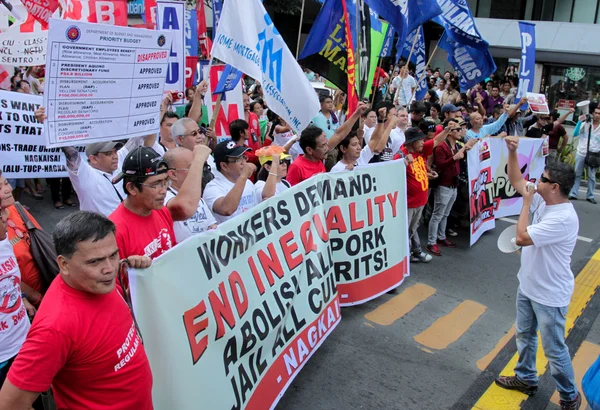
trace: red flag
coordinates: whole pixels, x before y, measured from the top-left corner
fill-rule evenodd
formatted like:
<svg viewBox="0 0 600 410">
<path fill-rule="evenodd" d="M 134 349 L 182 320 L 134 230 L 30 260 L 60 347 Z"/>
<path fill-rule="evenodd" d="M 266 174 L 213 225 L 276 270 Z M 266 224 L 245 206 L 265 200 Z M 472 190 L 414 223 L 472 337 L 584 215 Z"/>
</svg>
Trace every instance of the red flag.
<svg viewBox="0 0 600 410">
<path fill-rule="evenodd" d="M 358 103 L 358 98 L 355 86 L 356 81 L 355 60 L 353 45 L 352 32 L 350 25 L 350 21 L 347 9 L 346 0 L 342 0 L 344 23 L 345 21 L 346 46 L 348 55 L 347 62 L 347 69 L 348 85 L 347 89 L 348 109 L 348 115 L 353 114 L 356 110 Z"/>
<path fill-rule="evenodd" d="M 77 0 L 69 0 L 66 8 L 63 12 L 62 18 L 67 20 L 86 21 L 92 23 L 97 23 L 122 26 L 127 26 L 128 10 L 126 0 L 91 0 L 87 1 Z"/>
<path fill-rule="evenodd" d="M 186 89 L 193 86 L 194 79 L 197 73 L 198 57 L 196 56 L 186 56 L 185 59 L 186 65 L 186 69 L 185 73 L 186 73 L 185 85 Z"/>
<path fill-rule="evenodd" d="M 205 11 L 205 5 L 203 0 L 197 0 L 196 8 L 197 20 L 198 34 L 198 38 L 202 56 L 201 59 L 209 59 L 210 52 L 212 48 L 212 43 L 207 33 L 207 29 Z"/>
<path fill-rule="evenodd" d="M 156 27 L 156 11 L 157 7 L 156 0 L 144 0 L 146 25 L 148 29 L 150 29 L 154 30 Z"/>
<path fill-rule="evenodd" d="M 41 23 L 45 27 L 47 27 L 48 22 L 52 15 L 57 9 L 59 4 L 58 0 L 22 0 L 23 5 L 25 6 L 31 16 L 32 16 Z"/>
<path fill-rule="evenodd" d="M 6 70 L 4 66 L 0 65 L 0 89 L 6 90 L 10 90 L 11 84 L 10 80 L 10 76 L 11 76 L 8 70 Z"/>
</svg>

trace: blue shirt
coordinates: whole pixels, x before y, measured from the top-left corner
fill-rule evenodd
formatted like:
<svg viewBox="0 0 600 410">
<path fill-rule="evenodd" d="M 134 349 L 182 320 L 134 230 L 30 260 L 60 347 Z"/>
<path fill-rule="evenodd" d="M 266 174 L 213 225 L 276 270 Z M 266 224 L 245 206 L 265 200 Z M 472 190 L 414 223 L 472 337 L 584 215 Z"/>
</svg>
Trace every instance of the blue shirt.
<svg viewBox="0 0 600 410">
<path fill-rule="evenodd" d="M 333 114 L 328 120 L 321 111 L 312 119 L 311 124 L 322 129 L 324 132 L 328 141 L 333 135 L 340 125 L 338 120 L 334 125 L 334 118 Z"/>
<path fill-rule="evenodd" d="M 498 119 L 498 120 L 490 124 L 483 125 L 479 132 L 477 134 L 472 130 L 468 130 L 465 137 L 465 142 L 471 139 L 475 138 L 479 139 L 483 138 L 488 135 L 493 135 L 499 131 L 505 123 L 508 117 L 508 113 L 503 113 Z"/>
</svg>

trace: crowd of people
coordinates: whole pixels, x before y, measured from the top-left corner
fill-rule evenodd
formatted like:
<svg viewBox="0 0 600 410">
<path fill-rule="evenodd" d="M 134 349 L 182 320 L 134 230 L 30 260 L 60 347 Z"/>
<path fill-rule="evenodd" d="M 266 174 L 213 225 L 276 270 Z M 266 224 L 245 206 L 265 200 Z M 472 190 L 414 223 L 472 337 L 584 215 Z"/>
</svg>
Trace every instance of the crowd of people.
<svg viewBox="0 0 600 410">
<path fill-rule="evenodd" d="M 0 409 L 40 408 L 38 396 L 52 386 L 57 403 L 66 408 L 151 409 L 152 376 L 134 320 L 127 305 L 127 276 L 120 274 L 122 266 L 147 268 L 152 260 L 192 236 L 204 233 L 303 182 L 325 172 L 346 172 L 377 162 L 402 161 L 406 164 L 407 205 L 411 263 L 428 263 L 456 244 L 450 238 L 459 235 L 461 224 L 469 221 L 468 206 L 460 199 L 466 187 L 466 152 L 485 136 L 549 138 L 551 152 L 547 174 L 540 181 L 557 185 L 540 193 L 545 201 L 564 203 L 564 188 L 570 184 L 566 199 L 576 199 L 583 171 L 587 168 L 589 202 L 594 203 L 595 171 L 585 160 L 587 152 L 600 152 L 600 108 L 593 108 L 591 120 L 581 117 L 573 137 L 579 136 L 572 184 L 564 174 L 559 155 L 570 140 L 563 125 L 568 115 L 535 115 L 521 109 L 528 99 L 515 99 L 517 78 L 509 75 L 502 81 L 493 78 L 461 93 L 454 73 L 428 69 L 426 81 L 430 88 L 422 102 L 414 99 L 417 81 L 406 66 L 391 66 L 389 70 L 379 69 L 373 85 L 374 105 L 360 101 L 355 112 L 346 114 L 345 96 L 340 92 L 319 92 L 320 110 L 310 125 L 297 135 L 287 123 L 266 105 L 260 83 L 244 79 L 244 117 L 229 123 L 230 139 L 219 142 L 209 124 L 200 124 L 206 82 L 185 91 L 187 102 L 183 118 L 171 109 L 172 97 L 169 93 L 161 105 L 159 134 L 125 140 L 87 144 L 83 158 L 75 147 L 63 147 L 69 177 L 48 181 L 56 209 L 75 204 L 70 198 L 76 193 L 80 211 L 65 218 L 52 230 L 60 274 L 52 282 L 40 273 L 32 254 L 28 220 L 41 229 L 32 215 L 18 203 L 21 189 L 27 188 L 34 197 L 42 196 L 40 181 L 8 180 L 0 176 L 2 220 L 0 224 L 1 278 L 11 277 L 11 285 L 0 288 L 5 302 L 0 311 L 0 320 L 11 325 L 0 334 Z M 34 67 L 11 78 L 12 92 L 43 93 L 43 67 Z M 528 375 L 502 382 L 510 388 L 529 389 L 534 380 Z M 577 393 L 570 385 L 560 392 L 566 402 L 576 401 Z M 422 247 L 418 228 L 427 224 L 427 245 Z M 526 241 L 536 244 L 540 235 L 530 230 Z M 521 193 L 522 178 L 511 174 L 511 180 Z M 35 112 L 39 121 L 46 119 L 43 106 Z M 121 319 L 109 323 L 101 319 L 107 315 Z M 110 388 L 119 384 L 118 398 Z M 319 77 L 305 69 L 308 79 Z M 27 317 L 37 316 L 31 327 Z M 517 141 L 508 145 L 512 153 Z M 522 387 L 523 380 L 532 382 Z"/>
</svg>

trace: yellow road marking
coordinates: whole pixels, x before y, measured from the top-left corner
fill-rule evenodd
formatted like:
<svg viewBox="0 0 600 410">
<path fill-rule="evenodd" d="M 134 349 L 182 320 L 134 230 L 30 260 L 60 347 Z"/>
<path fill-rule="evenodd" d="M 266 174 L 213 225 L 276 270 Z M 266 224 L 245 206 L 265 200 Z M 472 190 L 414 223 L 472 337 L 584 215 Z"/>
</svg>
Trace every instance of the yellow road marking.
<svg viewBox="0 0 600 410">
<path fill-rule="evenodd" d="M 505 335 L 500 339 L 495 347 L 486 355 L 477 361 L 477 365 L 478 369 L 482 371 L 486 369 L 487 367 L 496 356 L 508 342 L 516 333 L 515 325 L 513 325 Z"/>
<path fill-rule="evenodd" d="M 383 326 L 389 326 L 401 318 L 422 302 L 436 293 L 436 289 L 424 284 L 418 283 L 404 290 L 402 293 L 386 302 L 364 316 L 368 320 Z"/>
<path fill-rule="evenodd" d="M 582 392 L 581 385 L 582 379 L 585 373 L 589 368 L 593 364 L 600 354 L 600 346 L 586 341 L 584 341 L 575 355 L 573 359 L 573 364 L 576 382 L 579 392 Z M 558 405 L 560 400 L 558 392 L 555 391 L 551 399 L 552 402 Z M 587 402 L 584 395 L 582 394 L 582 402 L 581 409 L 587 409 Z"/>
<path fill-rule="evenodd" d="M 449 345 L 457 341 L 486 310 L 486 307 L 476 302 L 467 300 L 458 305 L 453 311 L 437 320 L 428 328 L 420 334 L 414 337 L 417 342 L 432 349 L 444 349 Z"/>
<path fill-rule="evenodd" d="M 598 250 L 575 279 L 575 287 L 569 308 L 566 320 L 566 337 L 570 333 L 576 320 L 581 314 L 593 296 L 598 286 L 600 286 L 600 250 Z M 522 402 L 527 399 L 527 395 L 519 392 L 503 389 L 492 383 L 486 391 L 479 399 L 472 409 L 481 410 L 519 410 Z M 536 363 L 538 374 L 541 375 L 545 370 L 547 364 L 547 360 L 543 354 L 542 343 L 538 343 L 538 347 Z M 500 374 L 505 375 L 515 374 L 513 370 L 518 360 L 518 355 L 516 353 Z"/>
</svg>

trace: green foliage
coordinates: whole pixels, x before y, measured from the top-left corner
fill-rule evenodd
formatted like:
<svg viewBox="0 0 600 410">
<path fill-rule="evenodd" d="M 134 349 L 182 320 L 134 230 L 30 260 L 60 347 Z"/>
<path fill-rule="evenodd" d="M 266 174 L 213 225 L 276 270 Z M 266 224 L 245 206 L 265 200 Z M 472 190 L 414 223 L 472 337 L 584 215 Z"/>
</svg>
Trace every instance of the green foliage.
<svg viewBox="0 0 600 410">
<path fill-rule="evenodd" d="M 575 162 L 575 157 L 577 148 L 574 142 L 576 141 L 570 141 L 572 142 L 568 144 L 558 153 L 560 162 L 563 162 L 571 165 L 574 166 Z"/>
</svg>

